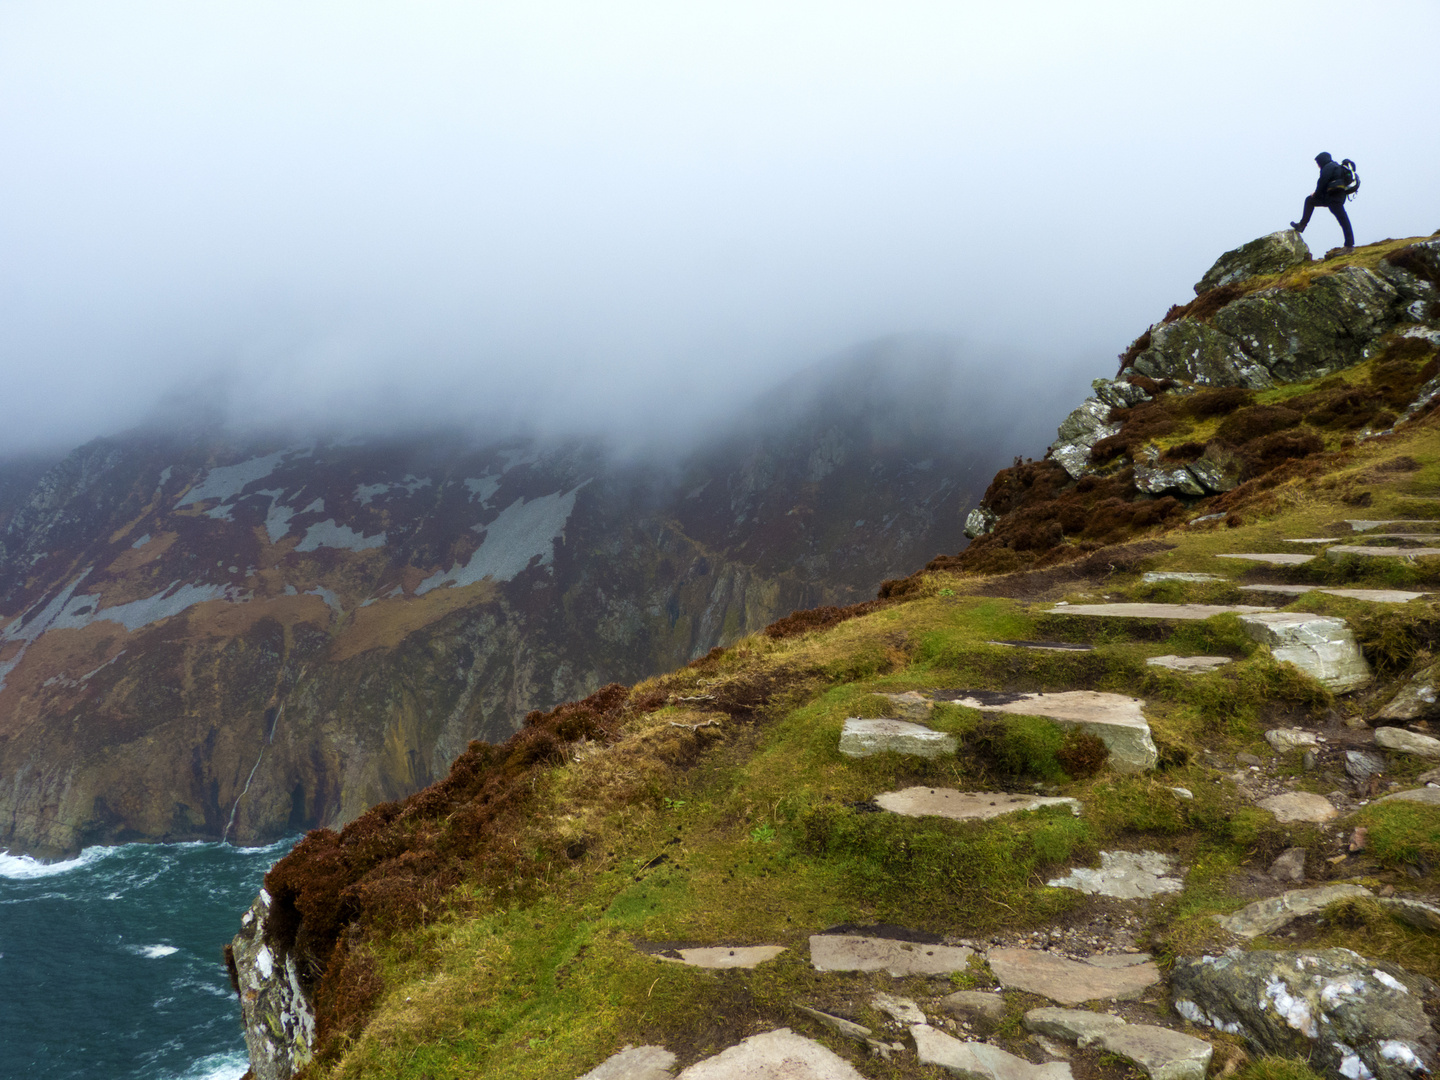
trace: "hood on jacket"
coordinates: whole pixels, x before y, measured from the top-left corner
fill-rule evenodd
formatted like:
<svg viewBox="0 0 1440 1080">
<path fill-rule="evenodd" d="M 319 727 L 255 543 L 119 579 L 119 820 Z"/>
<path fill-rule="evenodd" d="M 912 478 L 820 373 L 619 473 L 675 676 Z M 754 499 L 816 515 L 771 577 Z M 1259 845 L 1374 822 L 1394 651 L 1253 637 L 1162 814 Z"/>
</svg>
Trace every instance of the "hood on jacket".
<svg viewBox="0 0 1440 1080">
<path fill-rule="evenodd" d="M 1333 160 L 1331 155 L 1326 152 L 1321 152 L 1314 159 L 1317 165 L 1322 166 L 1328 164 Z"/>
</svg>

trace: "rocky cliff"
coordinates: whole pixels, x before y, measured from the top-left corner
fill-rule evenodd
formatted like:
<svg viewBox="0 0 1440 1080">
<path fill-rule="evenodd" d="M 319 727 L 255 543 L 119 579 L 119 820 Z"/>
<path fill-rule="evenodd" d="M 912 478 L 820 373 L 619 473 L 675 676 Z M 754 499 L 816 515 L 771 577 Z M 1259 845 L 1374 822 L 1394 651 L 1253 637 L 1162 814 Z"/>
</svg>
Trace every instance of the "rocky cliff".
<svg viewBox="0 0 1440 1080">
<path fill-rule="evenodd" d="M 1440 421 L 1431 392 L 1440 369 L 1440 240 L 1394 241 L 1318 262 L 1284 234 L 1226 255 L 1198 292 L 1126 351 L 1122 372 L 1066 420 L 1050 455 L 999 472 L 971 524 L 978 541 L 852 607 L 789 617 L 670 673 L 537 713 L 504 745 L 471 744 L 441 781 L 403 801 L 374 808 L 338 832 L 317 829 L 273 869 L 231 952 L 256 1076 L 596 1078 L 757 1076 L 1203 1080 L 1209 1071 L 1243 1080 L 1421 1080 L 1440 1069 L 1440 772 L 1436 687 L 1440 664 Z M 1198 367 L 1201 338 L 1233 362 Z"/>
<path fill-rule="evenodd" d="M 810 374 L 685 451 L 616 454 L 599 443 L 431 435 L 379 440 L 238 440 L 224 436 L 135 434 L 88 443 L 42 474 L 24 462 L 0 476 L 0 847 L 52 855 L 100 842 L 207 839 L 250 843 L 349 820 L 371 805 L 405 796 L 440 778 L 472 739 L 503 742 L 532 710 L 680 665 L 800 607 L 852 602 L 957 538 L 961 513 L 1008 447 L 1003 410 L 986 425 L 956 425 L 965 391 L 946 358 L 896 344 Z"/>
</svg>

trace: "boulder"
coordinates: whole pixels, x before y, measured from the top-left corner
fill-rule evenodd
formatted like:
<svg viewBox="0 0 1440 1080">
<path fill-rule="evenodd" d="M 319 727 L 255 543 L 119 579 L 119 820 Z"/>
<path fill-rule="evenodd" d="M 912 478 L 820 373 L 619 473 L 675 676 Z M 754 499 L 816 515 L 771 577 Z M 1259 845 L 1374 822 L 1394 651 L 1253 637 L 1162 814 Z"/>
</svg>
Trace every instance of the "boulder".
<svg viewBox="0 0 1440 1080">
<path fill-rule="evenodd" d="M 1030 1009 L 1024 1016 L 1024 1028 L 1034 1033 L 1077 1043 L 1082 1048 L 1088 1047 L 1108 1031 L 1125 1026 L 1125 1021 L 1118 1017 L 1086 1010 L 1050 1007 Z"/>
<path fill-rule="evenodd" d="M 1384 748 L 1398 752 L 1431 759 L 1440 759 L 1440 740 L 1402 728 L 1392 727 L 1381 727 L 1374 730 L 1375 743 Z"/>
<path fill-rule="evenodd" d="M 964 530 L 965 537 L 972 540 L 992 532 L 1000 517 L 995 512 L 983 507 L 978 507 L 971 510 L 965 519 Z"/>
<path fill-rule="evenodd" d="M 1383 774 L 1387 768 L 1387 762 L 1383 756 L 1371 752 L 1356 750 L 1347 750 L 1344 755 L 1344 768 L 1347 774 L 1359 784 L 1367 783 L 1372 775 Z"/>
<path fill-rule="evenodd" d="M 1414 802 L 1425 805 L 1440 806 L 1440 788 L 1423 788 L 1400 791 L 1382 797 L 1375 800 L 1376 804 L 1394 801 Z"/>
<path fill-rule="evenodd" d="M 1171 378 L 1207 386 L 1234 386 L 1266 389 L 1275 385 L 1275 381 L 1266 368 L 1246 354 L 1237 341 L 1209 324 L 1186 318 L 1151 327 L 1149 345 L 1138 353 L 1132 364 L 1135 371 L 1155 379 Z"/>
<path fill-rule="evenodd" d="M 1017 948 L 996 948 L 989 951 L 987 958 L 992 972 L 1003 987 L 1028 991 L 1068 1005 L 1076 1005 L 1093 1000 L 1124 1000 L 1136 998 L 1147 988 L 1160 980 L 1160 972 L 1153 962 L 1145 961 L 1121 967 L 1111 967 L 1083 961 L 1074 961 L 1048 952 Z"/>
<path fill-rule="evenodd" d="M 1216 288 L 1240 282 L 1256 276 L 1277 273 L 1312 260 L 1312 255 L 1300 234 L 1293 229 L 1285 229 L 1260 237 L 1221 255 L 1194 287 L 1194 291 L 1199 295 Z"/>
<path fill-rule="evenodd" d="M 1183 888 L 1183 881 L 1173 875 L 1173 862 L 1168 856 L 1152 851 L 1132 852 L 1100 852 L 1101 865 L 1099 869 L 1075 867 L 1066 876 L 1050 880 L 1047 884 L 1051 887 L 1071 888 L 1086 894 L 1096 894 L 1119 899 L 1139 899 L 1179 891 Z"/>
<path fill-rule="evenodd" d="M 593 1069 L 582 1076 L 577 1080 L 672 1080 L 676 1055 L 660 1046 L 627 1046 Z"/>
<path fill-rule="evenodd" d="M 1249 938 L 1272 933 L 1297 919 L 1316 914 L 1332 903 L 1347 899 L 1372 898 L 1373 894 L 1361 886 L 1349 884 L 1331 884 L 1308 889 L 1292 890 L 1275 897 L 1257 901 L 1226 916 L 1214 916 L 1222 928 L 1240 937 Z"/>
<path fill-rule="evenodd" d="M 1234 454 L 1218 453 L 1214 456 L 1209 453 L 1186 466 L 1197 482 L 1210 492 L 1221 493 L 1230 491 L 1239 485 L 1241 464 L 1239 459 Z"/>
<path fill-rule="evenodd" d="M 1213 1052 L 1211 1045 L 1203 1040 L 1166 1028 L 1152 1025 L 1128 1024 L 1102 1032 L 1097 1042 L 1102 1049 L 1132 1061 L 1154 1080 L 1204 1080 Z"/>
<path fill-rule="evenodd" d="M 986 820 L 1007 814 L 1058 805 L 1068 806 L 1076 816 L 1082 811 L 1079 801 L 1069 797 L 1051 797 L 979 792 L 961 792 L 955 789 L 912 787 L 899 791 L 880 794 L 874 800 L 882 809 L 905 816 L 919 817 L 934 816 L 960 820 Z"/>
<path fill-rule="evenodd" d="M 1137 489 L 1144 493 L 1156 495 L 1167 492 L 1175 492 L 1182 495 L 1199 496 L 1206 494 L 1207 488 L 1202 485 L 1185 465 L 1173 465 L 1168 467 L 1152 464 L 1137 462 L 1134 467 L 1134 481 Z"/>
<path fill-rule="evenodd" d="M 961 946 L 948 946 L 849 934 L 823 934 L 810 936 L 811 962 L 817 971 L 885 971 L 894 976 L 946 974 L 966 969 L 974 950 Z"/>
<path fill-rule="evenodd" d="M 1343 619 L 1302 613 L 1282 612 L 1240 614 L 1241 625 L 1252 639 L 1269 646 L 1276 660 L 1293 664 L 1332 690 L 1339 692 L 1354 690 L 1370 682 L 1373 676 L 1352 632 Z"/>
<path fill-rule="evenodd" d="M 1391 701 L 1375 715 L 1377 720 L 1408 721 L 1436 715 L 1440 710 L 1437 706 L 1437 688 L 1440 684 L 1440 664 L 1430 664 L 1414 674 Z"/>
<path fill-rule="evenodd" d="M 732 1080 L 743 1076 L 755 1080 L 864 1080 L 862 1074 L 846 1061 L 816 1041 L 797 1035 L 787 1027 L 749 1037 L 715 1056 L 699 1061 L 679 1074 L 676 1080 Z"/>
<path fill-rule="evenodd" d="M 1277 753 L 1284 753 L 1298 749 L 1317 745 L 1318 741 L 1315 732 L 1293 727 L 1272 729 L 1265 732 L 1265 739 Z"/>
<path fill-rule="evenodd" d="M 1259 800 L 1256 804 L 1258 808 L 1271 812 L 1279 823 L 1286 824 L 1299 822 L 1322 823 L 1332 820 L 1338 816 L 1338 811 L 1324 796 L 1303 792 L 1289 792 Z"/>
<path fill-rule="evenodd" d="M 917 1024 L 910 1028 L 921 1064 L 938 1066 L 956 1075 L 972 1080 L 1071 1080 L 1072 1074 L 1067 1062 L 1053 1062 L 1037 1065 L 983 1042 L 964 1042 L 924 1024 Z"/>
<path fill-rule="evenodd" d="M 1152 769 L 1158 760 L 1158 753 L 1148 724 L 1141 713 L 1142 700 L 1122 695 L 1090 691 L 1068 691 L 1056 693 L 1027 693 L 972 691 L 954 700 L 956 704 L 986 712 L 1016 715 L 1042 716 L 1064 726 L 1074 726 L 1098 737 L 1109 749 L 1109 766 L 1117 772 L 1134 773 Z"/>
<path fill-rule="evenodd" d="M 852 757 L 864 757 L 886 752 L 928 757 L 953 756 L 958 748 L 958 738 L 915 723 L 893 719 L 869 719 L 849 718 L 844 723 L 839 744 L 839 753 Z"/>
<path fill-rule="evenodd" d="M 1049 456 L 1059 463 L 1072 478 L 1079 478 L 1091 470 L 1091 448 L 1102 439 L 1115 434 L 1120 430 L 1121 424 L 1108 419 L 1111 406 L 1096 398 L 1088 398 L 1063 421 L 1058 430 L 1058 436 L 1049 449 Z"/>
<path fill-rule="evenodd" d="M 1346 948 L 1315 951 L 1259 951 L 1177 959 L 1170 977 L 1176 1011 L 1190 1021 L 1242 1036 L 1259 1052 L 1307 1059 L 1313 1067 L 1345 1080 L 1411 1080 L 1440 1068 L 1435 1035 L 1423 1006 L 1440 989 L 1431 981 L 1386 962 L 1367 959 Z"/>
<path fill-rule="evenodd" d="M 1152 400 L 1152 396 L 1140 386 L 1123 379 L 1112 379 L 1098 378 L 1091 383 L 1096 398 L 1113 407 L 1127 408 L 1139 403 Z"/>
</svg>

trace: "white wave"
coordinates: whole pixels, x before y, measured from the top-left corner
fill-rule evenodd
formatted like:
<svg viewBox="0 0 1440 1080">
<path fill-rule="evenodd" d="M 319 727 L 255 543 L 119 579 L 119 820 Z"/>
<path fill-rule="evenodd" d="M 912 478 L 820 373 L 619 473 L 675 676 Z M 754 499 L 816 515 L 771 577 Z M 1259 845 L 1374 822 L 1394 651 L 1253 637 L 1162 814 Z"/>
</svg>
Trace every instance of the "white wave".
<svg viewBox="0 0 1440 1080">
<path fill-rule="evenodd" d="M 37 879 L 67 873 L 93 864 L 105 858 L 114 852 L 115 848 L 93 847 L 85 849 L 73 859 L 47 863 L 28 855 L 13 855 L 7 852 L 0 853 L 0 877 L 16 880 Z"/>
<path fill-rule="evenodd" d="M 174 1080 L 239 1080 L 249 1068 L 248 1059 L 242 1051 L 208 1055 L 195 1061 L 188 1070 L 174 1077 Z"/>
<path fill-rule="evenodd" d="M 155 945 L 135 946 L 131 947 L 131 951 L 145 958 L 156 959 L 171 955 L 179 951 L 177 947 L 163 944 L 153 944 Z"/>
</svg>

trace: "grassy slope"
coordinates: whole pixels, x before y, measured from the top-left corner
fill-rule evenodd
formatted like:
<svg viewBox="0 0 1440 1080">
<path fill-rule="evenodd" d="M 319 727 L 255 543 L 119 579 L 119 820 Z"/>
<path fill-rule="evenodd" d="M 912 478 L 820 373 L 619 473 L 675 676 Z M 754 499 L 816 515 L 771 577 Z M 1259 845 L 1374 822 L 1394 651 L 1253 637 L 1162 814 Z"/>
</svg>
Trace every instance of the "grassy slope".
<svg viewBox="0 0 1440 1080">
<path fill-rule="evenodd" d="M 1324 468 L 1296 469 L 1230 503 L 1230 522 L 1150 531 L 1151 544 L 1103 550 L 1077 566 L 998 577 L 943 570 L 913 578 L 904 598 L 829 628 L 778 640 L 758 634 L 683 670 L 636 687 L 601 739 L 566 743 L 528 775 L 524 807 L 486 837 L 483 865 L 417 918 L 399 919 L 351 938 L 349 954 L 368 975 L 368 1023 L 334 1022 L 312 1077 L 576 1077 L 626 1043 L 662 1042 L 688 1063 L 758 1031 L 785 1024 L 828 1043 L 869 1077 L 940 1076 L 904 1054 L 883 1062 L 822 1030 L 794 1006 L 814 1003 L 879 1027 L 866 993 L 871 987 L 933 998 L 937 981 L 813 973 L 805 938 L 835 923 L 891 923 L 971 939 L 1063 924 L 1086 906 L 1081 895 L 1042 884 L 1064 865 L 1092 865 L 1102 846 L 1169 850 L 1190 869 L 1182 895 L 1149 908 L 1139 940 L 1163 959 L 1227 941 L 1208 915 L 1242 906 L 1247 882 L 1285 847 L 1306 846 L 1313 876 L 1430 892 L 1440 886 L 1440 811 L 1411 805 L 1362 809 L 1371 850 L 1341 859 L 1351 827 L 1282 826 L 1240 798 L 1229 776 L 1242 750 L 1271 758 L 1263 730 L 1294 722 L 1324 724 L 1342 741 L 1341 716 L 1369 716 L 1440 639 L 1440 603 L 1378 607 L 1311 592 L 1288 608 L 1347 616 L 1382 675 L 1377 687 L 1341 701 L 1248 641 L 1231 617 L 1171 626 L 1135 621 L 1099 624 L 1045 612 L 1052 600 L 1148 599 L 1257 602 L 1234 586 L 1250 580 L 1436 587 L 1440 570 L 1434 563 L 1270 568 L 1215 557 L 1219 552 L 1298 550 L 1282 538 L 1340 533 L 1343 518 L 1440 517 L 1440 422 L 1433 413 L 1386 437 L 1354 444 L 1328 433 Z M 1149 777 L 1067 776 L 1061 736 L 1045 722 L 1027 720 L 996 731 L 967 709 L 940 707 L 931 723 L 962 735 L 962 754 L 946 761 L 841 758 L 836 745 L 844 717 L 893 714 L 881 693 L 942 687 L 1032 690 L 1097 689 L 1141 695 L 1162 753 L 1162 769 Z M 1052 809 L 976 825 L 857 812 L 853 805 L 909 784 L 1044 790 L 1082 799 L 1083 817 Z M 1361 904 L 1300 931 L 1305 944 L 1343 944 L 1440 978 L 1437 941 Z M 754 971 L 708 972 L 659 961 L 636 945 L 781 943 L 789 951 Z M 1209 675 L 1177 676 L 1143 663 L 1161 653 L 1232 655 L 1235 662 Z M 1307 774 L 1296 757 L 1273 764 L 1301 790 L 1330 791 L 1347 785 L 1334 760 Z M 1026 652 L 988 643 L 1005 637 L 1093 641 L 1092 653 Z M 1144 569 L 1204 570 L 1226 579 L 1214 585 L 1141 585 Z M 1256 1078 L 1303 1076 L 1304 1066 L 1266 1061 L 1242 1067 Z M 1411 781 L 1423 765 L 1392 755 L 1388 779 Z M 1016 1037 L 1025 995 L 1013 995 L 1001 1039 Z M 981 964 L 949 985 L 994 985 Z M 1122 1064 L 1095 1059 L 1089 1075 L 1125 1075 Z M 1300 385 L 1265 395 L 1280 401 L 1314 389 Z M 1168 436 L 1176 441 L 1207 435 L 1187 428 Z"/>
</svg>

